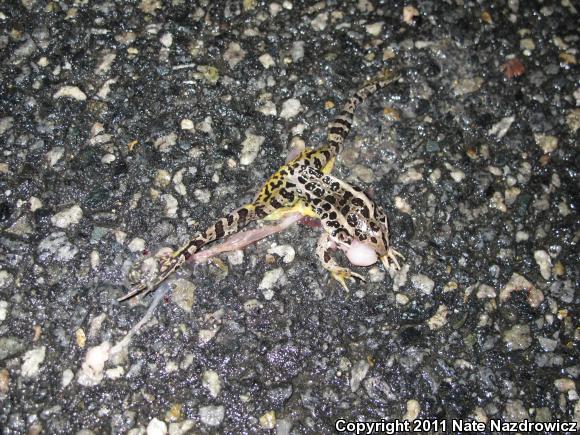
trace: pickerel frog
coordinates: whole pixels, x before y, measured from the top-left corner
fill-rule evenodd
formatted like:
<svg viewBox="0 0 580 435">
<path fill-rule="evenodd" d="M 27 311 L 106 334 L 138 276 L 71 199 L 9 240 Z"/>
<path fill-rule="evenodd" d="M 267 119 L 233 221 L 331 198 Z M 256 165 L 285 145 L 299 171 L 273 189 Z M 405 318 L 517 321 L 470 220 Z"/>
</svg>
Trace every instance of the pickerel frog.
<svg viewBox="0 0 580 435">
<path fill-rule="evenodd" d="M 123 296 L 120 300 L 153 290 L 164 281 L 205 245 L 239 231 L 249 223 L 256 220 L 278 220 L 292 212 L 320 219 L 324 231 L 318 242 L 316 253 L 325 269 L 346 288 L 346 279 L 364 278 L 348 268 L 339 266 L 330 254 L 333 249 L 342 249 L 352 264 L 359 266 L 370 266 L 380 259 L 387 268 L 391 261 L 395 267 L 400 268 L 396 257 L 402 255 L 389 246 L 387 217 L 384 211 L 359 189 L 330 175 L 336 157 L 342 150 L 344 141 L 350 131 L 356 107 L 372 94 L 399 78 L 395 72 L 388 71 L 360 89 L 347 101 L 339 115 L 330 123 L 327 144 L 315 149 L 305 149 L 296 157 L 279 168 L 266 182 L 256 196 L 254 201 L 219 219 L 204 231 L 194 236 L 186 245 L 175 251 L 159 258 L 145 258 L 136 262 L 128 273 L 130 292 Z"/>
</svg>

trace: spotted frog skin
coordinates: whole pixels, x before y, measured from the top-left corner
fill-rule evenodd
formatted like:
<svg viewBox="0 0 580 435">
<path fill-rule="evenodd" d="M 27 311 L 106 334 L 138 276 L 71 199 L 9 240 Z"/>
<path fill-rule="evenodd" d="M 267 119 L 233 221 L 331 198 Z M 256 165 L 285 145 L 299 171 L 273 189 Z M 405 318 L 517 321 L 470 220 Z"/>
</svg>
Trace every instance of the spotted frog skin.
<svg viewBox="0 0 580 435">
<path fill-rule="evenodd" d="M 204 231 L 194 236 L 186 245 L 175 251 L 159 258 L 144 258 L 133 265 L 128 274 L 129 292 L 119 300 L 123 300 L 138 294 L 152 291 L 204 246 L 212 242 L 237 232 L 251 222 L 259 219 L 276 220 L 283 218 L 286 214 L 298 212 L 304 215 L 319 218 L 324 231 L 318 242 L 316 253 L 324 268 L 346 288 L 346 279 L 364 278 L 349 269 L 338 265 L 331 255 L 332 249 L 338 248 L 346 252 L 348 258 L 357 265 L 370 265 L 380 258 L 386 268 L 392 262 L 395 267 L 399 267 L 396 257 L 401 255 L 389 246 L 388 228 L 386 214 L 358 188 L 336 178 L 329 174 L 351 128 L 356 107 L 372 94 L 398 79 L 398 74 L 387 70 L 374 80 L 357 91 L 346 103 L 341 112 L 329 125 L 329 131 L 326 144 L 316 149 L 305 149 L 297 157 L 280 167 L 265 183 L 252 202 L 219 219 Z M 357 263 L 361 255 L 366 258 Z"/>
</svg>

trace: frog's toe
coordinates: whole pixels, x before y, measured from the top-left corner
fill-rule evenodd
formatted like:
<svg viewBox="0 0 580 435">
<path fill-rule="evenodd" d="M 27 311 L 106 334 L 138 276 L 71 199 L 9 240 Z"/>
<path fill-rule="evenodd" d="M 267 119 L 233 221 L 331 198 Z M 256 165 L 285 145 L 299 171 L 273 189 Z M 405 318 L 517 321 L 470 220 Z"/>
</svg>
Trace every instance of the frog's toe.
<svg viewBox="0 0 580 435">
<path fill-rule="evenodd" d="M 386 254 L 380 258 L 385 268 L 387 269 L 389 268 L 391 263 L 392 263 L 396 270 L 400 270 L 401 267 L 397 259 L 397 257 L 399 257 L 404 260 L 404 256 L 400 253 L 394 249 L 389 247 Z"/>
<path fill-rule="evenodd" d="M 366 283 L 366 279 L 360 274 L 354 272 L 347 268 L 340 268 L 332 272 L 332 277 L 340 283 L 347 291 L 349 290 L 345 280 L 355 281 L 355 278 L 360 280 Z"/>
</svg>

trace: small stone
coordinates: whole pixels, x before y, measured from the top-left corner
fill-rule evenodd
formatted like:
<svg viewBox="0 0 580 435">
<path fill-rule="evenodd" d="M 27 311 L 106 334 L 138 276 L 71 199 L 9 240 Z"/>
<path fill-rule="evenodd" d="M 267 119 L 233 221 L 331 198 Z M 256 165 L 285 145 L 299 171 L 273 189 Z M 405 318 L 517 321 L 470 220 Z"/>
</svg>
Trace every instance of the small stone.
<svg viewBox="0 0 580 435">
<path fill-rule="evenodd" d="M 155 174 L 155 177 L 153 183 L 156 187 L 163 189 L 170 185 L 171 181 L 171 174 L 167 171 L 162 169 L 158 169 Z"/>
<path fill-rule="evenodd" d="M 513 351 L 526 349 L 530 346 L 532 342 L 532 338 L 530 334 L 530 330 L 529 325 L 525 324 L 518 324 L 503 333 L 503 338 L 509 351 Z"/>
<path fill-rule="evenodd" d="M 447 306 L 442 303 L 438 308 L 436 314 L 431 317 L 427 322 L 428 327 L 432 330 L 440 329 L 442 327 L 447 323 L 447 317 L 449 313 L 449 310 Z"/>
<path fill-rule="evenodd" d="M 499 298 L 502 303 L 507 301 L 513 291 L 526 291 L 528 294 L 528 303 L 535 308 L 539 306 L 544 299 L 543 293 L 524 277 L 514 272 L 510 280 L 500 292 Z"/>
<path fill-rule="evenodd" d="M 489 298 L 495 298 L 496 296 L 496 292 L 494 288 L 486 284 L 480 284 L 477 289 L 476 295 L 478 299 Z"/>
<path fill-rule="evenodd" d="M 85 101 L 87 98 L 86 94 L 80 90 L 77 86 L 62 86 L 53 96 L 54 99 L 60 98 L 70 98 L 75 99 L 79 101 Z"/>
<path fill-rule="evenodd" d="M 171 298 L 173 302 L 182 309 L 187 312 L 191 312 L 193 305 L 195 302 L 195 291 L 196 287 L 194 283 L 188 280 L 182 278 L 178 278 L 173 283 L 173 290 L 171 294 Z"/>
<path fill-rule="evenodd" d="M 292 59 L 292 61 L 296 63 L 304 57 L 304 50 L 305 42 L 303 41 L 294 41 L 292 45 L 291 52 L 290 52 Z"/>
<path fill-rule="evenodd" d="M 558 342 L 559 341 L 555 340 L 545 337 L 538 337 L 538 341 L 540 345 L 545 352 L 552 352 L 557 348 Z"/>
<path fill-rule="evenodd" d="M 328 13 L 326 12 L 321 12 L 311 21 L 311 25 L 315 31 L 322 31 L 326 28 L 328 20 Z"/>
<path fill-rule="evenodd" d="M 405 172 L 399 175 L 399 181 L 404 184 L 409 184 L 418 181 L 422 180 L 423 176 L 423 175 L 414 168 L 410 168 Z"/>
<path fill-rule="evenodd" d="M 255 135 L 246 131 L 246 137 L 242 144 L 242 149 L 240 159 L 240 165 L 250 165 L 256 158 L 265 140 L 264 136 Z"/>
<path fill-rule="evenodd" d="M 224 418 L 225 414 L 225 410 L 224 406 L 213 406 L 204 406 L 199 408 L 199 414 L 201 422 L 206 425 L 211 426 L 216 426 L 220 425 Z"/>
<path fill-rule="evenodd" d="M 50 167 L 53 167 L 62 157 L 64 155 L 65 149 L 64 147 L 54 147 L 47 153 L 46 158 Z"/>
<path fill-rule="evenodd" d="M 262 64 L 265 69 L 268 69 L 276 64 L 274 60 L 270 54 L 267 53 L 262 55 L 259 58 L 260 63 Z"/>
<path fill-rule="evenodd" d="M 416 419 L 419 415 L 421 409 L 420 405 L 418 401 L 414 399 L 412 399 L 406 402 L 406 412 L 403 416 L 402 419 L 408 421 L 412 421 Z"/>
<path fill-rule="evenodd" d="M 494 208 L 504 213 L 508 212 L 507 211 L 507 208 L 504 201 L 504 198 L 501 192 L 496 192 L 495 191 L 490 199 L 490 207 Z"/>
<path fill-rule="evenodd" d="M 194 130 L 194 124 L 192 120 L 190 119 L 182 119 L 180 123 L 180 128 L 183 130 Z"/>
<path fill-rule="evenodd" d="M 357 164 L 353 169 L 353 175 L 360 180 L 365 183 L 372 183 L 375 179 L 374 172 L 368 167 L 363 165 Z"/>
<path fill-rule="evenodd" d="M 497 123 L 493 125 L 491 129 L 487 133 L 491 135 L 495 135 L 499 139 L 505 136 L 509 129 L 511 125 L 515 120 L 515 116 L 509 116 L 511 117 L 506 117 L 501 120 Z"/>
<path fill-rule="evenodd" d="M 353 364 L 351 369 L 350 382 L 351 391 L 356 392 L 359 388 L 362 381 L 366 376 L 370 367 L 369 363 L 365 360 L 360 360 Z"/>
<path fill-rule="evenodd" d="M 209 390 L 210 394 L 215 399 L 219 394 L 221 390 L 222 386 L 219 377 L 218 373 L 213 370 L 205 370 L 202 375 L 202 384 L 205 388 Z"/>
<path fill-rule="evenodd" d="M 143 252 L 145 248 L 145 240 L 141 238 L 136 237 L 131 240 L 128 245 L 128 249 L 132 252 Z"/>
<path fill-rule="evenodd" d="M 268 251 L 269 254 L 275 254 L 279 256 L 283 257 L 283 263 L 289 263 L 293 261 L 295 257 L 295 252 L 294 248 L 290 245 L 280 245 L 270 248 Z"/>
<path fill-rule="evenodd" d="M 8 307 L 9 305 L 7 301 L 0 300 L 0 325 L 7 317 Z"/>
<path fill-rule="evenodd" d="M 419 11 L 413 6 L 405 6 L 403 9 L 403 21 L 407 24 L 409 25 L 414 23 L 415 17 L 419 16 Z"/>
<path fill-rule="evenodd" d="M 228 63 L 231 68 L 233 68 L 244 59 L 246 55 L 246 51 L 242 49 L 240 45 L 236 42 L 230 42 L 226 51 L 223 56 L 224 60 Z"/>
<path fill-rule="evenodd" d="M 575 134 L 578 129 L 580 129 L 580 109 L 573 109 L 568 112 L 566 119 L 568 126 L 572 132 L 573 133 Z"/>
<path fill-rule="evenodd" d="M 105 164 L 109 164 L 116 160 L 116 156 L 114 154 L 110 153 L 107 153 L 101 157 L 101 162 Z"/>
<path fill-rule="evenodd" d="M 166 423 L 156 418 L 153 418 L 149 423 L 147 426 L 146 433 L 148 435 L 164 435 L 168 433 L 168 429 Z"/>
<path fill-rule="evenodd" d="M 178 202 L 176 198 L 173 195 L 169 194 L 165 194 L 161 196 L 161 198 L 165 203 L 165 216 L 169 218 L 174 218 L 177 216 Z"/>
<path fill-rule="evenodd" d="M 84 330 L 81 328 L 80 328 L 75 331 L 76 342 L 78 347 L 79 346 L 80 348 L 84 348 L 86 341 L 86 336 Z"/>
<path fill-rule="evenodd" d="M 75 205 L 58 213 L 51 218 L 51 221 L 54 226 L 61 228 L 66 228 L 70 225 L 79 223 L 83 215 L 82 209 L 77 205 Z"/>
<path fill-rule="evenodd" d="M 546 280 L 550 279 L 551 275 L 551 271 L 552 265 L 551 260 L 549 255 L 546 251 L 542 250 L 538 250 L 534 252 L 534 258 L 540 269 L 540 273 L 542 277 Z"/>
<path fill-rule="evenodd" d="M 520 41 L 520 48 L 523 50 L 527 50 L 531 51 L 535 49 L 535 44 L 533 40 L 529 38 L 525 38 Z"/>
<path fill-rule="evenodd" d="M 40 242 L 37 250 L 41 252 L 40 259 L 45 260 L 48 256 L 53 255 L 55 260 L 66 262 L 71 260 L 78 253 L 78 249 L 68 241 L 64 232 L 56 232 L 50 234 Z"/>
<path fill-rule="evenodd" d="M 303 109 L 299 100 L 295 98 L 292 98 L 287 100 L 283 103 L 281 112 L 280 113 L 280 117 L 285 119 L 289 119 L 294 117 Z"/>
<path fill-rule="evenodd" d="M 61 384 L 62 388 L 66 388 L 72 381 L 74 378 L 74 372 L 70 369 L 65 369 L 62 374 L 61 380 Z"/>
<path fill-rule="evenodd" d="M 194 195 L 196 199 L 202 203 L 206 204 L 210 202 L 211 198 L 211 192 L 207 189 L 195 189 L 194 191 Z"/>
<path fill-rule="evenodd" d="M 406 295 L 402 293 L 397 293 L 395 296 L 395 300 L 397 304 L 402 305 L 406 305 L 409 301 L 409 297 Z"/>
<path fill-rule="evenodd" d="M 83 363 L 77 380 L 80 385 L 87 386 L 94 386 L 99 384 L 103 378 L 103 371 L 105 363 L 108 360 L 111 347 L 110 343 L 106 342 L 106 341 L 99 345 L 92 347 L 88 350 Z"/>
<path fill-rule="evenodd" d="M 157 138 L 154 142 L 154 146 L 158 151 L 163 152 L 169 152 L 172 147 L 177 143 L 177 133 L 170 133 L 170 134 Z"/>
<path fill-rule="evenodd" d="M 14 118 L 9 116 L 7 117 L 0 118 L 0 135 L 4 134 L 7 130 L 8 131 L 11 127 L 12 129 Z"/>
<path fill-rule="evenodd" d="M 260 426 L 265 429 L 270 430 L 275 428 L 276 426 L 276 418 L 275 411 L 272 410 L 265 413 L 259 418 Z"/>
<path fill-rule="evenodd" d="M 265 273 L 258 287 L 259 289 L 263 290 L 267 290 L 272 289 L 277 282 L 283 277 L 284 273 L 283 268 L 275 268 L 277 269 L 270 270 Z"/>
<path fill-rule="evenodd" d="M 457 183 L 461 183 L 464 179 L 466 175 L 463 171 L 459 170 L 453 170 L 450 174 L 451 178 Z"/>
<path fill-rule="evenodd" d="M 544 153 L 550 153 L 556 150 L 558 146 L 558 138 L 554 136 L 547 135 L 541 134 L 534 134 L 534 138 L 537 145 L 542 149 Z"/>
<path fill-rule="evenodd" d="M 427 276 L 422 274 L 418 274 L 411 277 L 411 282 L 415 288 L 419 290 L 425 294 L 431 294 L 435 286 L 435 282 Z"/>
<path fill-rule="evenodd" d="M 208 116 L 207 116 L 200 122 L 196 126 L 198 130 L 205 133 L 209 135 L 213 135 L 213 128 L 212 124 L 213 122 L 212 117 Z"/>
<path fill-rule="evenodd" d="M 167 48 L 171 47 L 171 46 L 173 42 L 173 37 L 171 33 L 167 32 L 162 35 L 160 39 L 160 43 L 165 47 Z"/>
<path fill-rule="evenodd" d="M 367 25 L 366 26 L 366 32 L 374 36 L 377 36 L 381 34 L 383 26 L 383 22 L 379 22 Z"/>
<path fill-rule="evenodd" d="M 567 392 L 576 388 L 575 383 L 572 379 L 566 378 L 559 378 L 554 381 L 554 384 L 558 391 L 563 392 Z"/>
<path fill-rule="evenodd" d="M 46 346 L 40 346 L 29 351 L 25 353 L 23 357 L 23 361 L 21 369 L 21 375 L 25 377 L 31 378 L 36 376 L 40 370 L 40 366 L 45 359 L 46 351 Z"/>
</svg>

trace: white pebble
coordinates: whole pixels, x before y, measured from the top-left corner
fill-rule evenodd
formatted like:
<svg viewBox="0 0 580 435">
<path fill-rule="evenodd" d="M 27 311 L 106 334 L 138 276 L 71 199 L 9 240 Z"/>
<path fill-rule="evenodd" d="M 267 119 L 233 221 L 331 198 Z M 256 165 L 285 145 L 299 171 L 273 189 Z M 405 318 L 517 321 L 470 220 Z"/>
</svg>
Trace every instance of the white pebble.
<svg viewBox="0 0 580 435">
<path fill-rule="evenodd" d="M 24 354 L 23 359 L 23 363 L 21 369 L 21 375 L 28 378 L 36 376 L 40 370 L 40 366 L 45 359 L 46 351 L 46 346 L 42 346 L 30 350 Z"/>
<path fill-rule="evenodd" d="M 77 100 L 82 101 L 86 100 L 87 98 L 86 94 L 80 90 L 77 86 L 62 86 L 53 96 L 55 99 L 64 97 L 65 98 L 72 98 Z"/>
<path fill-rule="evenodd" d="M 326 28 L 328 20 L 328 13 L 326 12 L 320 12 L 311 22 L 312 27 L 317 31 L 322 31 Z"/>
<path fill-rule="evenodd" d="M 9 305 L 7 301 L 0 301 L 0 324 L 6 319 Z"/>
<path fill-rule="evenodd" d="M 259 285 L 258 289 L 264 290 L 268 290 L 272 288 L 283 276 L 284 272 L 282 268 L 275 268 L 277 269 L 270 270 L 265 273 L 263 278 Z"/>
<path fill-rule="evenodd" d="M 293 62 L 297 62 L 303 58 L 304 56 L 304 50 L 305 42 L 303 41 L 295 41 L 292 46 L 291 53 L 292 60 Z"/>
<path fill-rule="evenodd" d="M 114 154 L 110 153 L 106 153 L 106 154 L 102 156 L 101 161 L 102 163 L 107 164 L 112 163 L 116 158 Z"/>
<path fill-rule="evenodd" d="M 242 148 L 240 160 L 240 164 L 244 165 L 248 165 L 252 163 L 256 158 L 261 147 L 265 140 L 264 136 L 255 135 L 250 133 L 246 130 L 246 137 L 242 144 Z"/>
<path fill-rule="evenodd" d="M 536 250 L 534 253 L 534 258 L 540 269 L 541 276 L 547 281 L 551 276 L 551 270 L 552 266 L 550 256 L 546 251 L 542 250 Z"/>
<path fill-rule="evenodd" d="M 378 22 L 376 23 L 370 24 L 366 26 L 366 32 L 374 36 L 379 36 L 382 31 L 383 24 L 382 22 Z"/>
<path fill-rule="evenodd" d="M 92 250 L 90 254 L 90 261 L 91 267 L 94 271 L 99 266 L 100 262 L 100 256 L 98 251 L 94 250 Z"/>
<path fill-rule="evenodd" d="M 149 423 L 147 426 L 146 433 L 148 435 L 164 435 L 168 433 L 168 429 L 166 423 L 156 418 L 153 418 Z"/>
<path fill-rule="evenodd" d="M 171 47 L 171 46 L 173 42 L 173 37 L 171 33 L 165 33 L 161 36 L 160 41 L 160 42 L 164 47 L 168 48 Z"/>
<path fill-rule="evenodd" d="M 74 377 L 74 372 L 70 369 L 65 369 L 62 374 L 61 380 L 61 384 L 62 388 L 66 388 L 72 381 Z"/>
<path fill-rule="evenodd" d="M 419 415 L 421 409 L 418 401 L 414 399 L 410 399 L 412 400 L 407 401 L 406 412 L 403 416 L 402 418 L 403 420 L 412 421 L 416 419 Z"/>
<path fill-rule="evenodd" d="M 209 390 L 210 394 L 215 399 L 219 394 L 221 390 L 222 386 L 219 377 L 218 373 L 213 370 L 205 370 L 202 375 L 202 384 L 205 388 Z"/>
<path fill-rule="evenodd" d="M 78 378 L 78 384 L 85 386 L 94 386 L 99 384 L 103 378 L 103 372 L 104 366 L 110 355 L 111 344 L 106 341 L 99 345 L 89 348 L 81 367 Z"/>
<path fill-rule="evenodd" d="M 289 263 L 293 261 L 295 257 L 295 252 L 294 248 L 290 245 L 280 245 L 278 246 L 271 247 L 268 251 L 269 254 L 275 254 L 283 258 L 283 263 Z"/>
<path fill-rule="evenodd" d="M 37 210 L 38 209 L 42 208 L 43 205 L 40 199 L 34 196 L 31 196 L 29 200 L 30 206 L 30 210 L 33 212 Z"/>
<path fill-rule="evenodd" d="M 427 276 L 422 274 L 418 274 L 411 277 L 411 281 L 414 287 L 419 290 L 426 294 L 431 294 L 435 285 L 435 282 Z"/>
<path fill-rule="evenodd" d="M 301 104 L 299 100 L 295 98 L 292 98 L 285 101 L 282 106 L 282 109 L 280 113 L 280 117 L 285 119 L 289 119 L 294 117 L 302 110 Z"/>
<path fill-rule="evenodd" d="M 161 196 L 161 198 L 165 203 L 165 216 L 171 218 L 175 218 L 177 214 L 178 205 L 178 201 L 177 200 L 173 195 L 169 194 L 165 194 Z"/>
<path fill-rule="evenodd" d="M 209 426 L 218 426 L 223 421 L 225 414 L 225 410 L 224 406 L 213 406 L 204 406 L 199 408 L 199 414 L 201 422 Z"/>
<path fill-rule="evenodd" d="M 132 239 L 128 245 L 128 249 L 132 252 L 141 252 L 144 250 L 145 246 L 145 240 L 137 237 Z"/>
<path fill-rule="evenodd" d="M 46 157 L 48 162 L 51 167 L 55 165 L 62 157 L 63 156 L 65 151 L 64 147 L 54 147 L 47 153 Z"/>
<path fill-rule="evenodd" d="M 194 124 L 192 120 L 190 119 L 182 119 L 180 125 L 181 129 L 184 130 L 194 130 Z"/>
<path fill-rule="evenodd" d="M 51 219 L 52 224 L 57 227 L 61 228 L 65 228 L 72 224 L 77 224 L 81 219 L 83 215 L 82 209 L 77 204 L 54 215 Z"/>
<path fill-rule="evenodd" d="M 273 66 L 275 66 L 275 61 L 270 54 L 267 53 L 262 55 L 259 58 L 259 60 L 265 69 L 267 69 Z"/>
<path fill-rule="evenodd" d="M 231 68 L 233 68 L 240 62 L 245 58 L 246 52 L 247 51 L 243 50 L 239 44 L 235 42 L 230 42 L 228 48 L 224 54 L 224 58 Z"/>
</svg>

